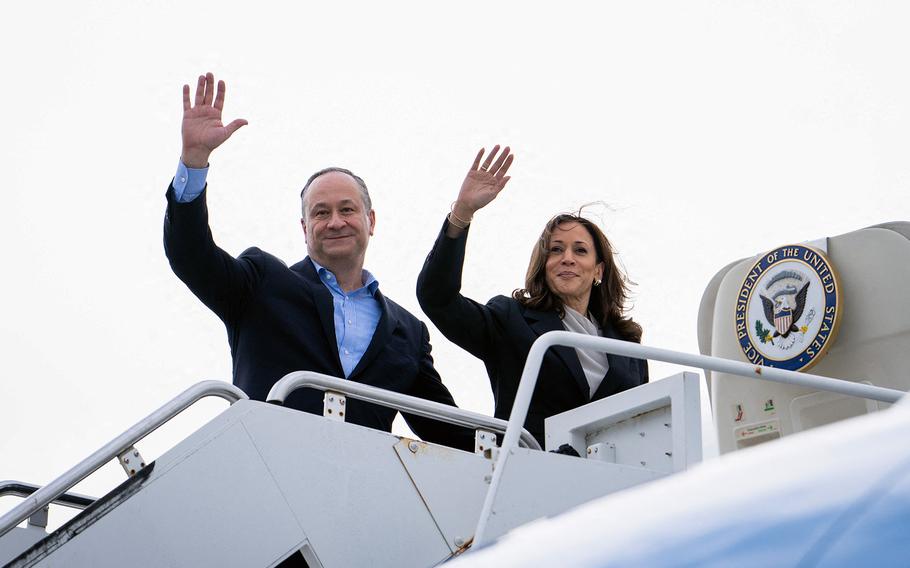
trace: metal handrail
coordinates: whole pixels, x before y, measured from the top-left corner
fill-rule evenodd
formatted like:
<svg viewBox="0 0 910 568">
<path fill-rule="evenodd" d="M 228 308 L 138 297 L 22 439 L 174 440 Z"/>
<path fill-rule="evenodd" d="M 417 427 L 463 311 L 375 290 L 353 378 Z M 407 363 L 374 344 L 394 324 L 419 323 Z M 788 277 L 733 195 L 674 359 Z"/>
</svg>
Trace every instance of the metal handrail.
<svg viewBox="0 0 910 568">
<path fill-rule="evenodd" d="M 505 435 L 475 532 L 473 547 L 484 545 L 486 527 L 508 456 L 516 444 L 517 432 L 525 420 L 545 352 L 552 346 L 564 346 L 601 351 L 606 353 L 634 358 L 654 360 L 763 380 L 788 384 L 891 403 L 897 402 L 906 393 L 902 391 L 798 372 L 761 366 L 709 356 L 683 353 L 610 338 L 598 337 L 564 331 L 551 331 L 540 336 L 532 345 L 525 364 Z"/>
<path fill-rule="evenodd" d="M 4 480 L 0 482 L 0 497 L 10 495 L 22 497 L 27 497 L 41 489 L 41 486 L 35 484 L 13 480 Z M 51 502 L 51 503 L 78 509 L 83 509 L 91 505 L 96 499 L 96 498 L 76 493 L 71 493 L 67 492 L 60 495 Z"/>
<path fill-rule="evenodd" d="M 249 398 L 242 390 L 231 384 L 222 381 L 208 380 L 192 386 L 133 426 L 63 474 L 28 497 L 21 503 L 0 518 L 0 538 L 34 513 L 52 502 L 89 475 L 131 447 L 138 441 L 202 398 L 210 396 L 217 396 L 225 399 L 232 403 Z"/>
<path fill-rule="evenodd" d="M 302 388 L 315 388 L 319 390 L 338 392 L 350 397 L 416 415 L 474 429 L 481 428 L 505 434 L 508 425 L 506 421 L 456 407 L 371 386 L 310 371 L 296 371 L 286 375 L 274 384 L 267 397 L 268 402 L 282 403 L 292 391 Z M 529 449 L 542 450 L 534 437 L 524 428 L 519 428 L 516 440 Z"/>
</svg>

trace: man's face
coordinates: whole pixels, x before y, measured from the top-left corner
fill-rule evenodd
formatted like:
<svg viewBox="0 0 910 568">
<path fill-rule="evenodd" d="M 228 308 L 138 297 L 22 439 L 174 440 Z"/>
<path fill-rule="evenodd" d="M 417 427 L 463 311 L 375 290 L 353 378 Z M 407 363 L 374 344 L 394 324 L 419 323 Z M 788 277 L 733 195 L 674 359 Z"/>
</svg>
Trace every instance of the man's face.
<svg viewBox="0 0 910 568">
<path fill-rule="evenodd" d="M 318 263 L 330 268 L 339 264 L 358 263 L 362 267 L 369 238 L 373 233 L 375 222 L 375 215 L 373 211 L 365 211 L 361 193 L 356 181 L 348 175 L 341 172 L 329 172 L 315 179 L 305 193 L 305 215 L 301 220 L 309 253 Z"/>
</svg>

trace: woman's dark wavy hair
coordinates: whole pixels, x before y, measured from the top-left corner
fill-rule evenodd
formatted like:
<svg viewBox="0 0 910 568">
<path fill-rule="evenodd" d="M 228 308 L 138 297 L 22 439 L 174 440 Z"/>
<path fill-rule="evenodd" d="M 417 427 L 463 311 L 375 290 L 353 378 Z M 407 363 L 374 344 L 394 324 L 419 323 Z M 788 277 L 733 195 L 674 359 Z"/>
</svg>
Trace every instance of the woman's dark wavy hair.
<svg viewBox="0 0 910 568">
<path fill-rule="evenodd" d="M 597 255 L 597 260 L 604 263 L 603 280 L 601 286 L 593 286 L 588 309 L 604 328 L 608 323 L 623 339 L 640 343 L 642 332 L 641 326 L 630 318 L 625 316 L 626 304 L 629 299 L 631 282 L 616 263 L 610 243 L 598 226 L 588 219 L 576 214 L 559 214 L 549 220 L 533 249 L 525 281 L 525 288 L 514 290 L 512 297 L 525 307 L 542 311 L 555 311 L 562 317 L 565 311 L 563 300 L 548 287 L 546 280 L 546 263 L 549 253 L 549 244 L 553 231 L 561 225 L 575 223 L 582 225 L 591 235 Z"/>
</svg>

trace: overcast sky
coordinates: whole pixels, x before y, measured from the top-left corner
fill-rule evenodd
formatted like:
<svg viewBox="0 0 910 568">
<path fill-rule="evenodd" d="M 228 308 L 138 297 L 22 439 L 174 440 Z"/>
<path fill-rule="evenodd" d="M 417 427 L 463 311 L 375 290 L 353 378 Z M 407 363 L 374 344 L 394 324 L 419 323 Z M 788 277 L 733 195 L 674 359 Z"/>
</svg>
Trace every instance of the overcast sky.
<svg viewBox="0 0 910 568">
<path fill-rule="evenodd" d="M 832 236 L 880 222 L 910 219 L 910 75 L 907 71 L 910 5 L 903 2 L 800 2 L 674 1 L 573 3 L 385 2 L 255 5 L 245 2 L 63 2 L 15 4 L 0 23 L 0 45 L 4 54 L 2 143 L 4 276 L 0 281 L 0 478 L 46 483 L 188 386 L 204 378 L 230 379 L 230 357 L 223 325 L 171 274 L 160 242 L 165 193 L 180 154 L 181 86 L 207 70 L 228 82 L 225 119 L 246 118 L 250 122 L 213 155 L 209 180 L 211 223 L 216 242 L 235 255 L 254 244 L 292 263 L 305 255 L 297 194 L 310 172 L 331 164 L 351 168 L 369 183 L 378 226 L 366 259 L 385 293 L 422 318 L 414 293 L 417 274 L 478 147 L 509 143 L 516 154 L 511 183 L 497 201 L 477 215 L 471 231 L 463 292 L 481 302 L 521 286 L 532 244 L 550 215 L 598 200 L 609 206 L 592 209 L 637 285 L 632 316 L 644 326 L 644 343 L 695 353 L 697 306 L 708 280 L 727 263 L 783 244 Z M 493 403 L 483 366 L 430 328 L 438 368 L 461 406 L 490 414 Z M 138 446 L 152 460 L 225 405 L 212 401 Z M 123 478 L 116 465 L 78 487 L 83 493 L 102 494 Z M 678 371 L 673 367 L 652 363 L 652 379 Z"/>
</svg>

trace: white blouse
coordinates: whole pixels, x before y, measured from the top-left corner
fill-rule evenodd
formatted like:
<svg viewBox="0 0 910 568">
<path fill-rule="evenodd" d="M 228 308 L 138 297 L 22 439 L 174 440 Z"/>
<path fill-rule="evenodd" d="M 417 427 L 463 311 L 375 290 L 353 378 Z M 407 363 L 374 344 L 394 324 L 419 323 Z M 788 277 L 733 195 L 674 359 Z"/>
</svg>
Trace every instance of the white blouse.
<svg viewBox="0 0 910 568">
<path fill-rule="evenodd" d="M 589 398 L 593 396 L 609 369 L 609 361 L 606 353 L 602 352 L 576 348 L 576 352 L 589 385 Z M 567 331 L 595 336 L 601 336 L 601 328 L 591 320 L 573 309 L 566 306 L 563 324 Z"/>
</svg>

